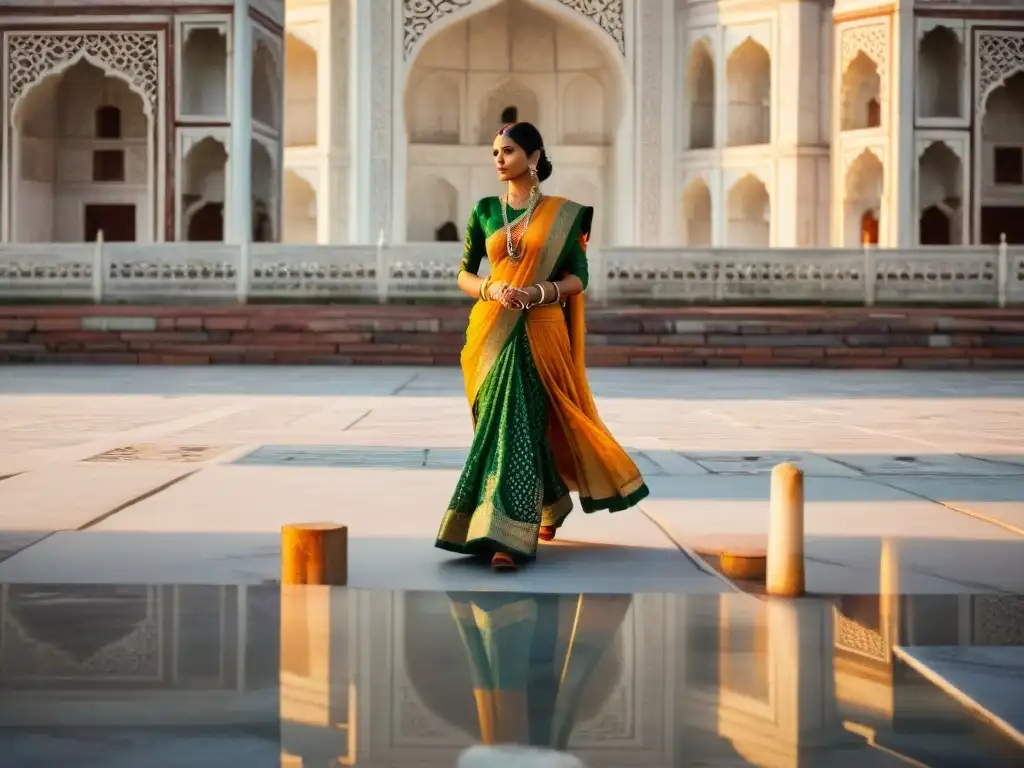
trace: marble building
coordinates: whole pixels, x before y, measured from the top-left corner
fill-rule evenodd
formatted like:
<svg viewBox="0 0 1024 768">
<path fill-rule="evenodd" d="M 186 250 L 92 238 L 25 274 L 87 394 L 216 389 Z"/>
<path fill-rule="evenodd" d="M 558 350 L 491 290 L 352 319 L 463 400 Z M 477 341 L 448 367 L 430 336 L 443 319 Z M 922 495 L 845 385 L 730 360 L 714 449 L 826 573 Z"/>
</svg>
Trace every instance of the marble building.
<svg viewBox="0 0 1024 768">
<path fill-rule="evenodd" d="M 1024 240 L 1024 8 L 1014 1 L 884 0 L 423 0 L 287 0 L 285 48 L 285 153 L 283 238 L 290 242 L 422 242 L 454 236 L 474 200 L 496 189 L 486 146 L 505 115 L 538 122 L 557 168 L 546 190 L 600 206 L 596 241 L 609 245 L 782 247 L 960 245 Z"/>
<path fill-rule="evenodd" d="M 104 240 L 136 242 L 274 240 L 279 238 L 281 198 L 284 0 L 176 0 L 156 4 L 139 0 L 6 0 L 0 13 L 5 91 L 3 106 L 2 240 L 9 242 L 87 242 L 102 232 Z"/>
<path fill-rule="evenodd" d="M 883 2 L 879 0 L 263 0 L 170 0 L 154 5 L 135 0 L 7 0 L 0 14 L 5 89 L 0 151 L 0 240 L 15 242 L 139 241 L 284 241 L 292 243 L 406 243 L 458 238 L 472 201 L 496 189 L 486 144 L 503 117 L 534 120 L 545 134 L 557 170 L 545 189 L 599 206 L 594 244 L 657 247 L 781 247 L 962 245 L 1024 239 L 1024 11 L 1015 0 Z"/>
</svg>

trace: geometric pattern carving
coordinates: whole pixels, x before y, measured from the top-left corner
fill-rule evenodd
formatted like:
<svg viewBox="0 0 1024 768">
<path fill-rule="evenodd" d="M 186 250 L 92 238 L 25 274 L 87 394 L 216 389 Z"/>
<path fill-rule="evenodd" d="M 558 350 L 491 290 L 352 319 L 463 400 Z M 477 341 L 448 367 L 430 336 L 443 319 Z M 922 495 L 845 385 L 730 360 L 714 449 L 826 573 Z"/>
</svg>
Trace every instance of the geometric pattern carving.
<svg viewBox="0 0 1024 768">
<path fill-rule="evenodd" d="M 847 69 L 858 53 L 862 52 L 875 63 L 880 81 L 880 99 L 884 105 L 887 97 L 887 73 L 889 65 L 889 24 L 882 23 L 859 26 L 843 29 L 841 37 L 840 77 L 846 74 Z"/>
<path fill-rule="evenodd" d="M 403 0 L 403 39 L 405 58 L 409 56 L 416 44 L 433 24 L 448 15 L 473 4 L 474 0 Z M 620 53 L 625 54 L 625 38 L 623 0 L 557 0 L 567 7 L 579 13 L 595 24 L 615 41 Z"/>
<path fill-rule="evenodd" d="M 859 52 L 864 52 L 878 67 L 880 72 L 888 66 L 889 36 L 887 23 L 879 23 L 848 28 L 843 30 L 841 50 L 841 72 L 845 72 L 846 69 Z"/>
<path fill-rule="evenodd" d="M 991 90 L 998 86 L 1008 76 L 1018 71 L 1024 70 L 1024 32 L 993 32 L 985 31 L 977 33 L 976 55 L 977 59 L 978 83 L 976 95 L 978 112 L 983 110 Z"/>
<path fill-rule="evenodd" d="M 864 626 L 860 623 L 844 615 L 838 609 L 833 609 L 834 622 L 833 627 L 834 642 L 836 646 L 846 651 L 880 661 L 888 661 L 890 654 L 889 644 L 882 633 Z"/>
<path fill-rule="evenodd" d="M 13 105 L 24 92 L 56 68 L 81 57 L 92 59 L 125 76 L 144 96 L 146 113 L 155 115 L 158 96 L 159 70 L 159 33 L 144 31 L 127 32 L 60 34 L 28 34 L 10 33 L 8 39 L 8 57 L 9 67 L 7 96 L 9 105 Z"/>
<path fill-rule="evenodd" d="M 597 25 L 615 41 L 620 52 L 625 55 L 625 42 L 623 4 L 622 0 L 560 0 L 563 4 L 578 12 Z"/>
<path fill-rule="evenodd" d="M 977 596 L 972 598 L 974 628 L 972 642 L 977 645 L 997 645 L 1014 646 L 1024 644 L 1024 596 L 1014 595 L 992 595 L 990 596 Z"/>
</svg>

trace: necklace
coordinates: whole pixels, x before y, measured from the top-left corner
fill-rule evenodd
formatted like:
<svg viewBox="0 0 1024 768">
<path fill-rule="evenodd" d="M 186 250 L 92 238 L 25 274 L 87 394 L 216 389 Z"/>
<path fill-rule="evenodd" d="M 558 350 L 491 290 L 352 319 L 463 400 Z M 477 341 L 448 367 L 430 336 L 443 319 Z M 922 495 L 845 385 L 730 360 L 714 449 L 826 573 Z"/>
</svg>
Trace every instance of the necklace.
<svg viewBox="0 0 1024 768">
<path fill-rule="evenodd" d="M 526 208 L 510 224 L 508 216 L 509 201 L 507 193 L 502 196 L 502 215 L 506 238 L 506 249 L 508 257 L 513 262 L 518 261 L 521 256 L 518 249 L 528 229 L 533 212 L 541 197 L 539 188 L 535 186 L 531 189 Z"/>
</svg>

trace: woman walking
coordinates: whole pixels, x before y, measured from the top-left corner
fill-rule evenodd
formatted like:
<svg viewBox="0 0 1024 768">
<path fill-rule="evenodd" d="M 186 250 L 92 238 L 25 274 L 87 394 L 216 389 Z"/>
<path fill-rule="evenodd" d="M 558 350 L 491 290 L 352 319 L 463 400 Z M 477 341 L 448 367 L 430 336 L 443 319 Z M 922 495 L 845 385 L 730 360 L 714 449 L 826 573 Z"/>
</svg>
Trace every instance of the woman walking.
<svg viewBox="0 0 1024 768">
<path fill-rule="evenodd" d="M 649 494 L 638 468 L 601 422 L 586 378 L 583 292 L 588 282 L 586 251 L 594 210 L 564 198 L 542 195 L 539 184 L 553 172 L 539 132 L 530 122 L 503 125 L 492 144 L 498 178 L 508 183 L 505 195 L 480 199 L 470 214 L 458 282 L 461 290 L 477 300 L 470 316 L 461 364 L 475 429 L 470 452 L 438 533 L 436 546 L 459 553 L 489 556 L 494 569 L 511 570 L 535 556 L 539 540 L 550 541 L 573 508 L 569 492 L 578 491 L 583 512 L 626 510 Z M 491 276 L 483 280 L 477 274 L 484 257 L 490 262 Z"/>
</svg>

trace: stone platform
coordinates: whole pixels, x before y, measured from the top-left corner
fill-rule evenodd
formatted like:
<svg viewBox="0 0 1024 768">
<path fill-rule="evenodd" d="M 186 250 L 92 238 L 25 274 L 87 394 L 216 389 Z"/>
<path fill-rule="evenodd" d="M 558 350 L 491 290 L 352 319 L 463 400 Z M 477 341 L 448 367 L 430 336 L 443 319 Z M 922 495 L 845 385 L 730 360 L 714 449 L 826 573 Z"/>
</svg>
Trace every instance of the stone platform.
<svg viewBox="0 0 1024 768">
<path fill-rule="evenodd" d="M 288 306 L 252 305 L 224 307 L 168 306 L 0 306 L 0 363 L 177 364 L 456 365 L 463 342 L 468 306 Z M 804 307 L 800 308 L 594 308 L 589 311 L 589 364 L 593 367 L 664 367 L 713 368 L 761 367 L 860 369 L 1024 369 L 1024 310 L 970 309 Z"/>
</svg>

